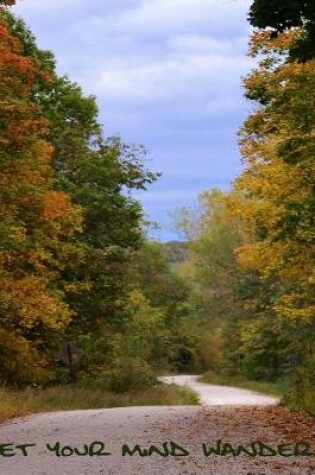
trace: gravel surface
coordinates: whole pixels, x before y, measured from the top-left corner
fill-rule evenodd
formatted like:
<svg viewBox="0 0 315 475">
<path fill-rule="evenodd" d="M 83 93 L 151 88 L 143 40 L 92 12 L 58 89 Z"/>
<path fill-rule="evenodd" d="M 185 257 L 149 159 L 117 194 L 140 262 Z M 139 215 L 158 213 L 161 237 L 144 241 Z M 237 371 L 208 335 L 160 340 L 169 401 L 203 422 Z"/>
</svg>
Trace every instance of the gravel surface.
<svg viewBox="0 0 315 475">
<path fill-rule="evenodd" d="M 274 406 L 205 406 L 191 406 L 133 407 L 97 410 L 60 412 L 37 414 L 0 424 L 1 444 L 14 444 L 10 446 L 0 445 L 0 475 L 210 475 L 315 475 L 315 457 L 307 455 L 301 456 L 271 456 L 268 446 L 274 450 L 281 443 L 290 443 L 283 452 L 287 455 L 292 452 L 295 443 L 309 440 L 315 450 L 315 434 L 314 419 Z M 153 445 L 160 450 L 160 455 L 153 452 L 151 456 L 129 455 L 122 456 L 122 448 L 125 443 L 131 448 L 138 444 L 142 450 Z M 207 456 L 205 454 L 210 446 L 216 447 L 218 439 L 222 439 L 220 454 Z M 252 451 L 252 456 L 235 453 L 239 444 Z M 29 443 L 36 445 L 25 449 L 28 453 L 26 457 L 16 445 Z M 57 456 L 56 451 L 50 451 L 46 444 L 52 448 L 60 441 L 61 456 Z M 72 453 L 75 446 L 82 454 L 90 449 L 90 455 L 80 455 Z M 97 452 L 101 448 L 102 453 L 110 453 L 110 455 L 92 455 L 92 451 Z M 269 451 L 269 456 L 254 451 Z M 305 446 L 299 446 L 299 452 L 305 451 Z M 96 441 L 104 443 L 104 447 L 99 446 Z M 178 444 L 171 447 L 171 442 Z M 257 445 L 259 441 L 265 445 Z"/>
<path fill-rule="evenodd" d="M 258 406 L 273 405 L 278 404 L 279 399 L 275 397 L 267 396 L 249 390 L 225 386 L 215 385 L 197 382 L 199 376 L 191 375 L 178 375 L 176 376 L 166 376 L 159 378 L 162 381 L 169 383 L 173 383 L 184 386 L 188 386 L 192 389 L 199 395 L 201 404 L 213 406 L 232 405 L 250 406 L 254 405 Z"/>
</svg>

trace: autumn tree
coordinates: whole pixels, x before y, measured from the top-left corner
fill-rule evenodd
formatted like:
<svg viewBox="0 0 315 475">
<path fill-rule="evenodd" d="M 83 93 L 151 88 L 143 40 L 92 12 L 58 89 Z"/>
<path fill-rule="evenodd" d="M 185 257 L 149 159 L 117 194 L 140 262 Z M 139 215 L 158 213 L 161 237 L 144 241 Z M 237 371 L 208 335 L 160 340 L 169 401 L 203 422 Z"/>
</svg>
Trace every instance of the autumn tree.
<svg viewBox="0 0 315 475">
<path fill-rule="evenodd" d="M 296 28 L 304 28 L 303 34 L 291 45 L 289 54 L 290 58 L 306 61 L 315 57 L 315 10 L 313 0 L 255 0 L 250 8 L 249 19 L 251 24 L 260 29 L 271 29 L 271 38 L 276 36 L 289 29 Z"/>
<path fill-rule="evenodd" d="M 161 322 L 159 344 L 156 348 L 155 359 L 159 365 L 167 365 L 171 368 L 181 370 L 193 368 L 196 362 L 195 354 L 196 340 L 194 329 L 190 324 L 191 310 L 189 302 L 190 287 L 180 275 L 169 260 L 174 258 L 173 252 L 174 246 L 170 248 L 167 244 L 153 241 L 146 241 L 135 255 L 132 273 L 134 282 L 136 282 L 139 289 L 154 311 L 159 311 L 162 318 Z"/>
<path fill-rule="evenodd" d="M 72 269 L 64 269 L 59 278 L 67 285 L 66 302 L 77 315 L 62 338 L 74 340 L 85 349 L 85 353 L 97 353 L 97 367 L 99 367 L 100 355 L 96 334 L 102 341 L 102 334 L 113 335 L 116 331 L 120 332 L 129 319 L 128 302 L 133 283 L 129 281 L 128 272 L 133 254 L 140 246 L 143 239 L 142 222 L 142 211 L 140 203 L 132 197 L 131 189 L 144 189 L 156 179 L 156 175 L 147 169 L 144 162 L 145 152 L 141 146 L 128 146 L 118 137 L 104 138 L 102 129 L 98 120 L 98 109 L 94 96 L 84 96 L 80 87 L 65 77 L 60 77 L 56 74 L 54 57 L 51 52 L 41 50 L 37 47 L 35 39 L 22 20 L 18 19 L 7 11 L 2 11 L 2 17 L 15 37 L 21 42 L 21 51 L 25 58 L 36 60 L 41 71 L 51 77 L 48 84 L 40 76 L 35 78 L 35 84 L 31 92 L 33 101 L 40 107 L 47 124 L 47 136 L 53 145 L 52 162 L 55 190 L 64 192 L 71 197 L 72 202 L 81 207 L 83 211 L 82 232 L 78 240 L 83 253 L 79 260 L 73 262 Z M 108 364 L 106 357 L 107 347 L 103 345 L 103 360 Z M 94 359 L 89 356 L 90 370 Z"/>
<path fill-rule="evenodd" d="M 308 368 L 308 378 L 312 381 L 314 368 L 314 348 L 312 342 L 314 337 L 315 291 L 314 269 L 315 251 L 314 217 L 315 213 L 314 184 L 315 117 L 314 113 L 315 59 L 305 62 L 287 61 L 292 46 L 304 31 L 295 30 L 284 32 L 271 40 L 267 32 L 257 33 L 253 35 L 251 52 L 255 56 L 261 54 L 260 64 L 245 81 L 246 95 L 259 102 L 257 109 L 245 122 L 241 132 L 241 147 L 246 168 L 235 184 L 235 188 L 247 197 L 247 205 L 242 208 L 243 221 L 252 223 L 256 230 L 256 241 L 238 249 L 239 260 L 243 268 L 252 269 L 258 272 L 261 280 L 265 285 L 265 294 L 258 296 L 259 300 L 265 296 L 261 315 L 265 318 L 263 327 L 282 329 L 280 334 L 287 339 L 286 348 L 290 348 L 291 358 L 281 359 L 281 345 L 278 352 L 278 365 L 290 373 L 300 367 Z M 246 345 L 261 332 L 256 328 L 252 334 L 247 336 Z"/>
<path fill-rule="evenodd" d="M 259 241 L 247 249 L 256 254 L 250 260 L 256 262 L 267 277 L 273 271 L 287 283 L 287 290 L 278 302 L 278 311 L 289 317 L 293 314 L 307 319 L 313 315 L 314 309 L 311 298 L 307 304 L 307 296 L 311 296 L 313 270 L 311 265 L 313 261 L 314 223 L 313 179 L 314 175 L 314 131 L 315 117 L 312 105 L 314 92 L 315 64 L 313 60 L 305 64 L 293 63 L 282 63 L 277 52 L 284 51 L 290 44 L 290 36 L 284 35 L 270 43 L 265 34 L 254 36 L 253 45 L 255 52 L 269 48 L 259 68 L 245 82 L 245 86 L 253 96 L 263 94 L 265 103 L 247 120 L 242 131 L 241 145 L 247 168 L 236 184 L 237 188 L 256 198 L 256 206 L 248 208 L 249 213 L 254 213 L 258 230 Z M 246 249 L 241 250 L 245 261 L 248 254 Z M 298 304 L 305 296 L 304 305 Z"/>
<path fill-rule="evenodd" d="M 0 107 L 1 111 L 0 128 L 0 178 L 1 182 L 0 203 L 1 222 L 0 231 L 0 325 L 1 341 L 0 346 L 1 370 L 1 378 L 11 382 L 20 382 L 49 377 L 47 354 L 50 336 L 68 324 L 72 316 L 72 311 L 64 301 L 66 290 L 60 278 L 61 273 L 71 267 L 71 261 L 80 259 L 80 250 L 75 241 L 75 236 L 81 229 L 81 208 L 72 204 L 66 192 L 56 190 L 54 176 L 51 164 L 53 149 L 47 138 L 47 122 L 43 120 L 41 108 L 32 100 L 35 84 L 39 81 L 49 83 L 50 75 L 42 73 L 36 60 L 21 55 L 21 45 L 9 32 L 2 19 L 0 25 Z"/>
<path fill-rule="evenodd" d="M 190 303 L 199 328 L 198 354 L 203 369 L 218 371 L 222 369 L 227 372 L 240 371 L 240 337 L 241 327 L 253 313 L 253 296 L 259 283 L 255 272 L 241 271 L 235 251 L 240 246 L 252 240 L 252 234 L 250 229 L 243 226 L 241 218 L 235 211 L 244 200 L 242 196 L 236 193 L 228 194 L 218 190 L 208 190 L 199 196 L 197 209 L 183 209 L 178 211 L 175 217 L 176 227 L 182 231 L 188 244 L 188 258 L 181 266 L 181 274 L 191 286 Z"/>
</svg>

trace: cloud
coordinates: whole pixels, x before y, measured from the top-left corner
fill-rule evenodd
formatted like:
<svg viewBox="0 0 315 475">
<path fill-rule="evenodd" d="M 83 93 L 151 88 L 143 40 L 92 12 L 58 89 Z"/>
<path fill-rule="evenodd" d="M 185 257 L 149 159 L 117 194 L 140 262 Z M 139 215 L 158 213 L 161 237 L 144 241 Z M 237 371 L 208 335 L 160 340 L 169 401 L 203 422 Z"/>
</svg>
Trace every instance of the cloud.
<svg viewBox="0 0 315 475">
<path fill-rule="evenodd" d="M 245 56 L 250 28 L 246 21 L 246 15 L 252 0 L 88 0 L 21 0 L 14 10 L 24 17 L 37 37 L 40 47 L 52 49 L 57 55 L 58 73 L 67 75 L 82 86 L 85 93 L 97 95 L 101 120 L 105 125 L 105 134 L 120 132 L 125 141 L 143 144 L 151 153 L 151 168 L 163 172 L 163 178 L 147 192 L 139 194 L 146 210 L 152 213 L 152 218 L 167 222 L 167 209 L 192 203 L 199 190 L 214 187 L 225 189 L 241 168 L 237 147 L 236 132 L 246 114 L 247 107 L 242 97 L 241 79 L 250 69 L 253 63 Z"/>
<path fill-rule="evenodd" d="M 191 34 L 189 33 L 170 37 L 169 45 L 174 51 L 178 51 L 180 53 L 183 51 L 193 54 L 214 54 L 214 53 L 226 56 L 234 56 L 238 52 L 243 52 L 247 37 L 241 36 L 234 38 L 219 39 L 210 35 Z"/>
<path fill-rule="evenodd" d="M 230 57 L 232 56 L 197 54 L 186 53 L 179 58 L 173 57 L 167 57 L 160 61 L 141 63 L 134 61 L 126 61 L 122 63 L 108 62 L 101 73 L 99 72 L 100 77 L 95 84 L 96 93 L 110 100 L 113 98 L 119 101 L 124 101 L 129 99 L 144 100 L 152 102 L 168 99 L 172 96 L 178 99 L 182 99 L 188 95 L 199 96 L 212 96 L 217 98 L 226 96 L 226 92 L 232 88 L 236 74 L 240 76 L 247 71 L 249 62 L 246 58 L 240 56 Z"/>
<path fill-rule="evenodd" d="M 233 34 L 239 30 L 241 15 L 243 14 L 244 6 L 249 7 L 250 2 L 242 0 L 235 1 L 230 0 L 148 0 L 135 8 L 125 11 L 117 21 L 117 26 L 125 30 L 132 31 L 136 34 L 141 34 L 146 36 L 159 35 L 167 33 L 194 31 L 211 31 L 221 37 L 224 30 L 228 35 Z"/>
<path fill-rule="evenodd" d="M 32 10 L 36 9 L 40 13 L 41 9 L 47 12 L 49 10 L 57 10 L 60 14 L 62 6 L 63 10 L 72 9 L 75 7 L 79 8 L 83 6 L 87 3 L 83 0 L 44 0 L 46 1 L 40 0 L 21 0 L 16 8 L 20 10 L 20 11 L 25 10 Z"/>
<path fill-rule="evenodd" d="M 132 8 L 139 4 L 140 0 L 104 0 L 89 0 L 88 2 L 85 0 L 21 0 L 17 2 L 17 6 L 12 8 L 20 12 L 29 13 L 35 13 L 39 15 L 44 15 L 48 13 L 54 13 L 61 18 L 63 18 L 71 13 L 73 16 L 80 15 L 82 19 L 82 14 L 88 12 L 89 16 L 92 14 L 101 12 L 104 8 L 110 12 L 114 12 L 122 10 L 126 10 L 126 8 Z"/>
</svg>

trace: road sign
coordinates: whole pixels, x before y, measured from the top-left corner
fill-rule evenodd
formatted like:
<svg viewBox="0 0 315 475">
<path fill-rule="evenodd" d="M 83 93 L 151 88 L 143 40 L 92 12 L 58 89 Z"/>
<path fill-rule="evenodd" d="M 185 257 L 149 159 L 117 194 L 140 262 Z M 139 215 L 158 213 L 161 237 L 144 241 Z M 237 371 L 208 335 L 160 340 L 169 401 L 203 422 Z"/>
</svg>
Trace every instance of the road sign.
<svg viewBox="0 0 315 475">
<path fill-rule="evenodd" d="M 74 366 L 77 365 L 83 353 L 82 350 L 81 350 L 71 343 L 66 343 L 60 350 L 57 355 L 58 359 L 68 366 L 69 368 L 69 374 L 70 380 L 71 382 L 75 382 L 75 376 Z"/>
<path fill-rule="evenodd" d="M 70 367 L 77 365 L 83 353 L 82 350 L 81 350 L 71 343 L 66 343 L 60 350 L 57 355 L 60 361 L 61 361 L 65 364 Z"/>
</svg>

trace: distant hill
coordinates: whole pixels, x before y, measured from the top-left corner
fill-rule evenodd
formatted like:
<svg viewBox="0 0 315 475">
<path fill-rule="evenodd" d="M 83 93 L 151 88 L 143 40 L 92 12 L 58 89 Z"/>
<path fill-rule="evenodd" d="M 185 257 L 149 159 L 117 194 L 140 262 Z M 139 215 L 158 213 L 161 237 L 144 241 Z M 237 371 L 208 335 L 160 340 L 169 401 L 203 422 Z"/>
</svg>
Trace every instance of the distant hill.
<svg viewBox="0 0 315 475">
<path fill-rule="evenodd" d="M 173 265 L 181 263 L 187 259 L 188 257 L 188 242 L 180 241 L 168 241 L 170 242 L 163 243 L 163 248 L 165 252 L 167 261 L 170 265 Z"/>
</svg>

